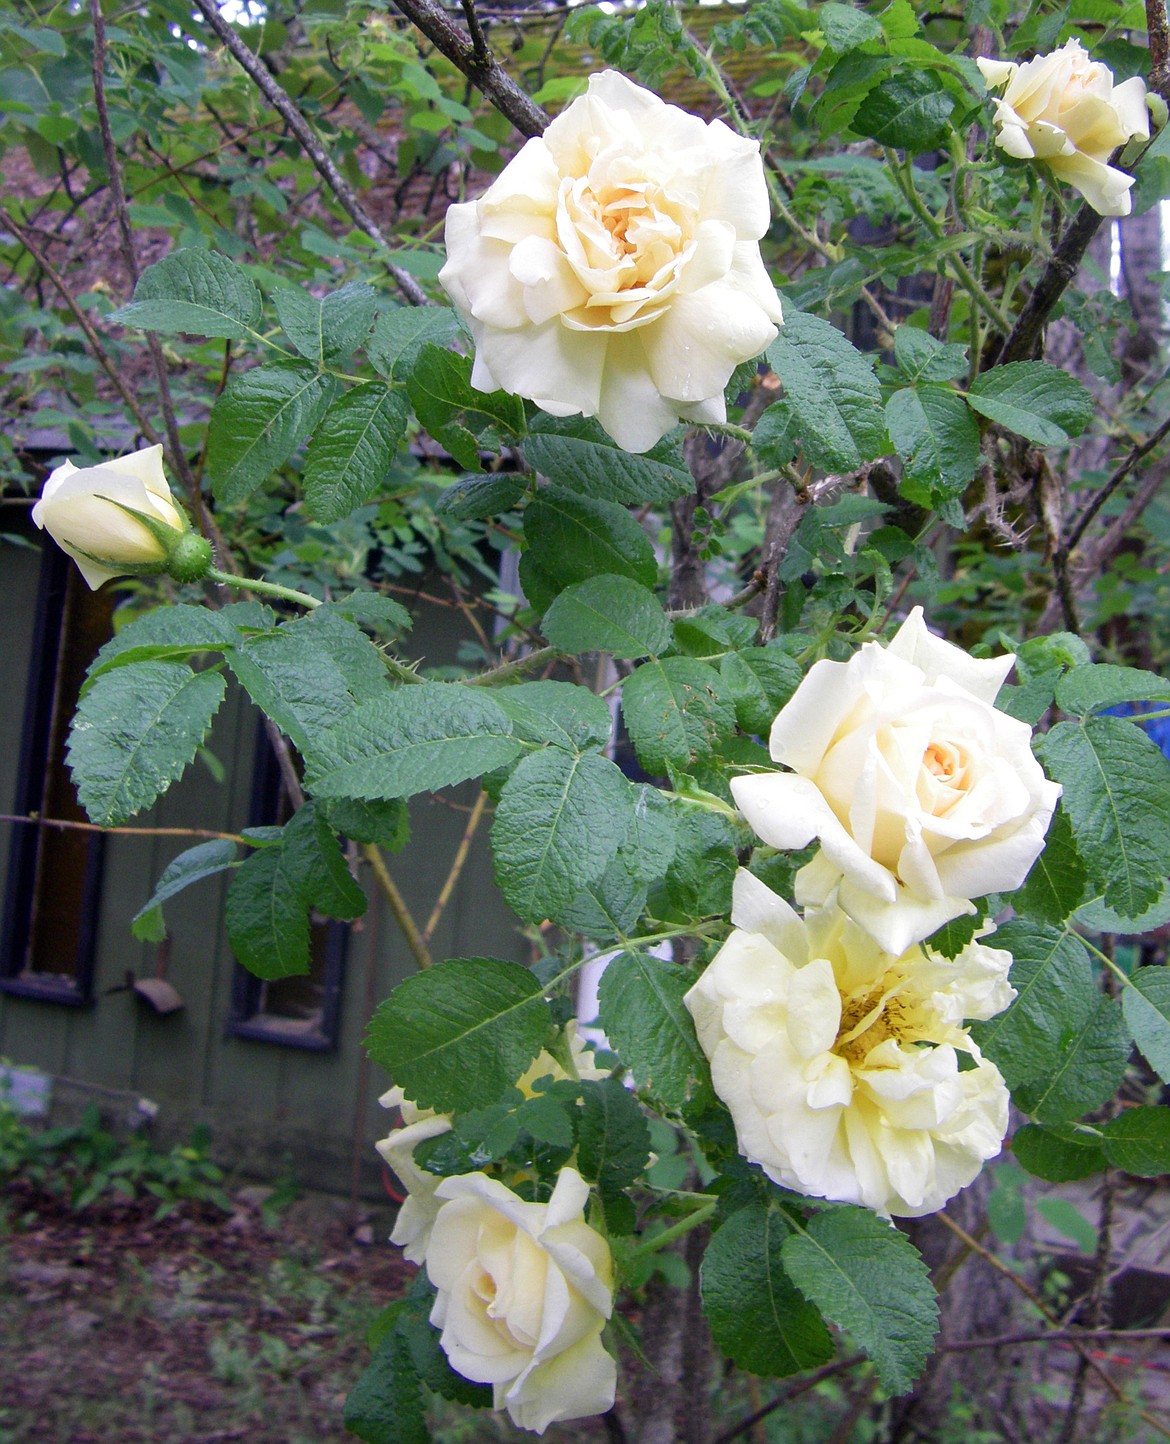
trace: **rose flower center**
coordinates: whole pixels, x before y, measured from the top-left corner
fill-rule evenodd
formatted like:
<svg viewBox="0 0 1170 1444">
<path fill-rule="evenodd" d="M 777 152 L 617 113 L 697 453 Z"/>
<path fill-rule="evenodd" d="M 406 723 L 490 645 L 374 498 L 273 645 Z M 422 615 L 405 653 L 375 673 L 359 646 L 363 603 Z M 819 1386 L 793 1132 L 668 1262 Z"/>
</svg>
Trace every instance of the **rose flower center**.
<svg viewBox="0 0 1170 1444">
<path fill-rule="evenodd" d="M 844 1004 L 837 1038 L 832 1050 L 852 1067 L 862 1066 L 871 1050 L 891 1038 L 900 1041 L 910 1030 L 906 1004 L 898 997 L 879 989 L 852 998 Z"/>
</svg>

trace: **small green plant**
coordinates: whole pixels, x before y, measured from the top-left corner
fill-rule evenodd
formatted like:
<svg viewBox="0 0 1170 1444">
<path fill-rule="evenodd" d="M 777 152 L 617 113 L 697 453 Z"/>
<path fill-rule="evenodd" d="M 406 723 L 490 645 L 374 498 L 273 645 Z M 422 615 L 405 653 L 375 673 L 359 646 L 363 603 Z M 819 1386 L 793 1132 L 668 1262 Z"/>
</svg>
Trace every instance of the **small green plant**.
<svg viewBox="0 0 1170 1444">
<path fill-rule="evenodd" d="M 98 1109 L 90 1104 L 77 1123 L 36 1132 L 12 1109 L 0 1103 L 0 1187 L 19 1182 L 35 1193 L 66 1200 L 78 1212 L 102 1200 L 137 1200 L 148 1194 L 158 1201 L 154 1219 L 166 1218 L 185 1202 L 206 1203 L 229 1213 L 233 1207 L 222 1187 L 223 1171 L 210 1160 L 208 1130 L 200 1124 L 193 1132 L 189 1143 L 163 1151 L 142 1135 L 121 1139 L 103 1127 Z"/>
</svg>

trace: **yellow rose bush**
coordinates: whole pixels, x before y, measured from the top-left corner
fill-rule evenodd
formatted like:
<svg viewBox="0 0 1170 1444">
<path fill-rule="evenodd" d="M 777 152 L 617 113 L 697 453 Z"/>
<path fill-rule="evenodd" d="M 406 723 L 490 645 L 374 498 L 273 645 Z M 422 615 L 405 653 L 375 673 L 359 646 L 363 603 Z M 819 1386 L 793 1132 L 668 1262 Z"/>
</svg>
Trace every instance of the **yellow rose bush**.
<svg viewBox="0 0 1170 1444">
<path fill-rule="evenodd" d="M 590 1188 L 573 1168 L 565 1167 L 547 1203 L 526 1202 L 500 1182 L 478 1172 L 445 1179 L 435 1191 L 440 1205 L 426 1250 L 426 1271 L 437 1292 L 430 1321 L 441 1330 L 440 1343 L 453 1368 L 466 1378 L 493 1386 L 495 1408 L 505 1409 L 517 1426 L 542 1434 L 550 1423 L 602 1413 L 614 1403 L 617 1366 L 599 1338 L 613 1307 L 613 1261 L 607 1242 L 583 1219 Z"/>
<path fill-rule="evenodd" d="M 987 1018 L 1003 1010 L 1015 995 L 1007 980 L 1011 954 L 973 941 L 952 962 L 916 946 L 894 957 L 836 907 L 807 912 L 803 919 L 752 874 L 737 873 L 732 918 L 735 929 L 685 999 L 712 1070 L 714 1087 L 731 1112 L 741 1153 L 780 1185 L 808 1195 L 867 1206 L 883 1214 L 914 1217 L 933 1212 L 976 1177 L 985 1161 L 998 1155 L 1008 1120 L 1008 1093 L 997 1067 L 983 1058 L 962 1025 L 963 1018 Z"/>
<path fill-rule="evenodd" d="M 900 954 L 951 919 L 974 911 L 971 898 L 1020 887 L 1040 852 L 1061 788 L 1047 778 L 1031 751 L 1031 728 L 995 709 L 994 699 L 1015 659 L 1010 655 L 979 661 L 928 633 L 920 607 L 912 612 L 888 646 L 868 642 L 847 662 L 817 661 L 773 723 L 769 741 L 771 757 L 791 771 L 741 776 L 730 783 L 735 802 L 759 838 L 780 849 L 797 849 L 819 838 L 820 852 L 797 876 L 796 899 L 803 906 L 821 906 L 833 899 L 889 953 Z"/>
<path fill-rule="evenodd" d="M 981 58 L 977 62 L 989 89 L 1002 92 L 995 100 L 996 144 L 1011 157 L 1045 162 L 1056 178 L 1074 187 L 1100 215 L 1123 216 L 1131 213 L 1133 177 L 1107 163 L 1114 151 L 1135 137 L 1146 139 L 1150 133 L 1145 82 L 1137 75 L 1117 85 L 1107 64 L 1092 61 L 1080 41 L 1074 38 L 1055 51 L 1020 64 Z"/>
<path fill-rule="evenodd" d="M 484 391 L 502 389 L 531 399 L 553 416 L 594 415 L 621 447 L 636 452 L 648 450 L 678 421 L 725 421 L 724 387 L 738 364 L 755 358 L 772 341 L 782 320 L 780 303 L 760 257 L 759 242 L 769 224 L 769 204 L 759 147 L 716 120 L 706 124 L 612 71 L 590 77 L 588 90 L 524 147 L 479 200 L 450 207 L 446 222 L 447 259 L 439 277 L 475 337 L 473 385 Z"/>
</svg>

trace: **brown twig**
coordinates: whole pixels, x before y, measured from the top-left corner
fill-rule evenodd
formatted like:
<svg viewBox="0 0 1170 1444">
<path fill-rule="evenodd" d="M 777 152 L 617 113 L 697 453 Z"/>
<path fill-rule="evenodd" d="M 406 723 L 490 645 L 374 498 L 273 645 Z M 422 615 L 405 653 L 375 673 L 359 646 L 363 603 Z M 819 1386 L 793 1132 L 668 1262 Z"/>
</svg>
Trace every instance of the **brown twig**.
<svg viewBox="0 0 1170 1444">
<path fill-rule="evenodd" d="M 195 7 L 216 36 L 237 61 L 267 100 L 281 116 L 343 208 L 360 228 L 389 256 L 394 248 L 338 169 L 294 102 L 257 56 L 252 53 L 234 28 L 225 21 L 213 0 L 191 0 Z M 386 259 L 387 268 L 406 299 L 416 305 L 428 305 L 428 298 L 420 285 L 407 271 Z"/>
<path fill-rule="evenodd" d="M 1077 547 L 1085 532 L 1105 503 L 1114 493 L 1140 460 L 1152 451 L 1170 432 L 1170 416 L 1146 440 L 1134 447 L 1101 488 L 1097 490 L 1073 525 L 1068 538 L 1061 548 L 1066 557 Z"/>
<path fill-rule="evenodd" d="M 487 800 L 487 793 L 481 789 L 470 814 L 449 871 L 421 936 L 424 945 L 429 945 L 435 930 L 446 907 L 466 861 L 474 835 L 481 821 Z"/>
<path fill-rule="evenodd" d="M 123 181 L 122 168 L 111 130 L 105 92 L 106 34 L 100 0 L 90 0 L 90 13 L 94 40 L 91 70 L 94 88 L 94 99 L 108 182 L 120 239 L 120 247 L 132 288 L 137 284 L 140 272 Z M 182 485 L 201 531 L 206 531 L 205 511 L 199 486 L 189 464 L 183 447 L 170 388 L 166 362 L 160 341 L 155 333 L 147 333 L 146 340 L 156 378 L 168 444 L 168 458 Z"/>
<path fill-rule="evenodd" d="M 108 826 L 77 820 L 68 820 L 42 817 L 36 813 L 22 815 L 0 814 L 0 823 L 27 824 L 61 830 L 74 830 L 112 835 L 192 837 L 215 840 L 229 840 L 251 846 L 248 839 L 236 833 L 206 829 L 180 827 Z"/>
<path fill-rule="evenodd" d="M 1077 1341 L 1088 1343 L 1095 1341 L 1118 1342 L 1170 1339 L 1170 1328 L 1121 1329 L 1101 1328 L 1091 1329 L 1056 1328 L 1046 1331 L 1029 1331 L 949 1342 L 941 1341 L 936 1344 L 937 1352 L 960 1352 L 1032 1344 L 1063 1343 Z"/>
<path fill-rule="evenodd" d="M 1047 1321 L 1059 1327 L 1060 1321 L 1030 1285 L 943 1211 L 935 1216 L 972 1251 L 1013 1284 L 1025 1296 Z M 1132 1408 L 1164 1438 L 1170 1439 L 1170 1428 L 1143 1409 L 1138 1408 L 1093 1356 L 1079 1334 L 1068 1341 L 1089 1367 L 1096 1374 L 1116 1400 Z"/>
<path fill-rule="evenodd" d="M 389 872 L 381 849 L 374 844 L 362 844 L 361 853 L 369 865 L 381 892 L 420 969 L 425 970 L 432 965 L 433 960 L 427 946 L 419 932 L 409 909 Z"/>
<path fill-rule="evenodd" d="M 446 12 L 432 0 L 395 0 L 396 7 L 455 65 L 512 124 L 522 134 L 529 137 L 541 135 L 551 119 L 503 69 L 485 46 L 477 47 L 474 39 L 454 24 Z M 208 0 L 194 0 L 201 10 Z"/>
</svg>

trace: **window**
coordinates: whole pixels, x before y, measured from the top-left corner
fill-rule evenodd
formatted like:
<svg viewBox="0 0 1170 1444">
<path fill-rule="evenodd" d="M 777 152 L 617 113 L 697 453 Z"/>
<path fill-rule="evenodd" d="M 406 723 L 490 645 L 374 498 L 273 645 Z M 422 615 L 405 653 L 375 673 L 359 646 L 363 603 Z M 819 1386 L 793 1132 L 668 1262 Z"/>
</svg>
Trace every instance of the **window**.
<svg viewBox="0 0 1170 1444">
<path fill-rule="evenodd" d="M 336 1046 L 339 1028 L 341 992 L 349 927 L 341 921 L 312 918 L 310 932 L 310 968 L 309 973 L 266 983 L 235 963 L 228 1033 L 237 1037 L 323 1052 Z M 263 725 L 257 733 L 250 814 L 250 826 L 281 824 L 287 820 L 292 810 L 276 756 Z"/>
<path fill-rule="evenodd" d="M 14 822 L 0 941 L 0 990 L 64 1004 L 81 1005 L 91 1001 L 104 839 L 102 833 Z M 77 802 L 65 758 L 66 739 L 87 666 L 110 635 L 116 594 L 110 587 L 92 593 L 69 558 L 54 545 L 42 548 L 13 810 L 16 815 L 85 822 L 85 814 Z"/>
</svg>

